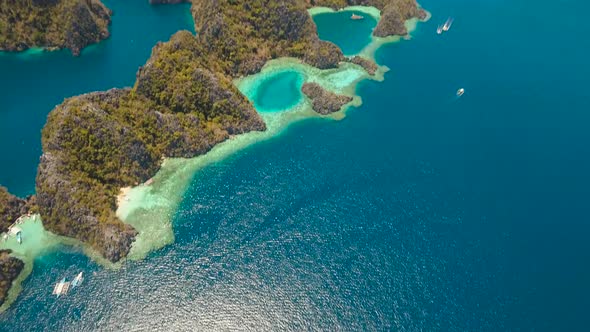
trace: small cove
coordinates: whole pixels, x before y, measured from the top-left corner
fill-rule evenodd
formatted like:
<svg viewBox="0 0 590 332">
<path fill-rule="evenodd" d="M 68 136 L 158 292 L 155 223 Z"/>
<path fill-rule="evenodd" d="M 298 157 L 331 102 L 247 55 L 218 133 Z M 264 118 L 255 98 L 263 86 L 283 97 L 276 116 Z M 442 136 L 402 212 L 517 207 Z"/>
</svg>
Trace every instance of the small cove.
<svg viewBox="0 0 590 332">
<path fill-rule="evenodd" d="M 342 11 L 318 13 L 312 16 L 318 28 L 318 34 L 321 39 L 333 42 L 340 47 L 346 56 L 351 56 L 360 53 L 371 41 L 371 35 L 373 30 L 377 24 L 377 20 L 372 16 L 363 11 L 355 10 L 340 10 Z M 354 14 L 363 17 L 361 20 L 352 20 L 350 16 Z"/>
</svg>

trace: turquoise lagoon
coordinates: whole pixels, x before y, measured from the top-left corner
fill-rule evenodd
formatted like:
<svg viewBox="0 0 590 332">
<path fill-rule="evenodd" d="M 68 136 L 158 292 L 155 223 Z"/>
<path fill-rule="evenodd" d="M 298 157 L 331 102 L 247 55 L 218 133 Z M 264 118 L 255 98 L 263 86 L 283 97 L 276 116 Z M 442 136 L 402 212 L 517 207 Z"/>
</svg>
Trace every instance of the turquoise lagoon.
<svg viewBox="0 0 590 332">
<path fill-rule="evenodd" d="M 272 112 L 283 111 L 292 107 L 301 101 L 302 97 L 300 90 L 303 84 L 303 78 L 301 74 L 287 69 L 283 72 L 278 73 L 260 81 L 260 85 L 255 89 L 257 95 L 250 97 L 256 109 L 261 112 Z"/>
<path fill-rule="evenodd" d="M 371 15 L 373 12 L 367 13 L 367 10 L 358 10 L 358 6 L 356 10 L 352 9 L 333 12 L 328 10 L 320 11 L 312 17 L 318 27 L 318 34 L 321 39 L 331 41 L 338 45 L 346 56 L 351 56 L 356 55 L 362 51 L 372 40 L 371 35 L 372 31 L 377 23 L 377 18 Z M 363 20 L 350 20 L 352 14 L 363 16 Z"/>
</svg>

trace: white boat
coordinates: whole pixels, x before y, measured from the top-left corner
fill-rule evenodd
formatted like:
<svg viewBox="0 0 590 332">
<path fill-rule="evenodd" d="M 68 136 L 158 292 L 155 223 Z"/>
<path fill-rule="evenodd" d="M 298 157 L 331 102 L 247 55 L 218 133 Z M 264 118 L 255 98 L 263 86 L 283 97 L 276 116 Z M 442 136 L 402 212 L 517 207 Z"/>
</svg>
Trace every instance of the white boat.
<svg viewBox="0 0 590 332">
<path fill-rule="evenodd" d="M 442 34 L 443 30 L 443 26 L 441 25 L 440 24 L 437 28 L 437 31 L 436 29 L 437 34 L 440 34 L 438 35 Z"/>
<path fill-rule="evenodd" d="M 465 92 L 464 88 L 459 88 L 461 89 L 458 89 L 456 93 L 457 97 L 461 97 L 464 93 Z"/>
<path fill-rule="evenodd" d="M 52 294 L 57 296 L 58 297 L 63 294 L 67 294 L 70 284 L 69 282 L 66 282 L 66 278 L 63 278 L 60 282 L 56 284 L 52 293 Z"/>
<path fill-rule="evenodd" d="M 71 284 L 72 288 L 79 286 L 82 283 L 83 279 L 83 272 L 80 272 L 73 280 Z"/>
<path fill-rule="evenodd" d="M 444 24 L 442 28 L 443 31 L 449 31 L 451 27 L 454 20 L 453 18 L 449 17 L 445 23 Z"/>
</svg>

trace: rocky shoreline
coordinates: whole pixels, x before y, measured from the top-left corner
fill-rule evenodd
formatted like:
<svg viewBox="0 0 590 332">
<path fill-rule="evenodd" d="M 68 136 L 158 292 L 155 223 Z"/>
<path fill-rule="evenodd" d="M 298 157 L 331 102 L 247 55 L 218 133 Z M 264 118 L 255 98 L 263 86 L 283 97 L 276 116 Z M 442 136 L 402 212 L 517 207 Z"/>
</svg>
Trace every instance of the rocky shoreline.
<svg viewBox="0 0 590 332">
<path fill-rule="evenodd" d="M 378 67 L 376 63 L 372 61 L 359 56 L 355 56 L 348 60 L 352 63 L 360 66 L 367 71 L 368 74 L 372 76 L 375 75 L 375 74 L 378 69 Z"/>
<path fill-rule="evenodd" d="M 35 209 L 35 197 L 29 197 L 26 199 L 21 199 L 10 194 L 4 187 L 0 186 L 0 234 L 7 232 L 10 226 L 20 217 Z M 13 282 L 18 276 L 24 267 L 24 262 L 14 257 L 10 256 L 11 250 L 0 250 L 0 307 L 4 302 L 8 292 Z"/>
<path fill-rule="evenodd" d="M 7 232 L 10 225 L 11 225 L 21 216 L 29 212 L 33 204 L 34 197 L 30 197 L 26 199 L 21 199 L 15 196 L 10 194 L 5 187 L 0 186 L 0 233 Z"/>
<path fill-rule="evenodd" d="M 11 287 L 13 282 L 18 276 L 24 267 L 24 263 L 20 260 L 16 258 L 10 256 L 11 250 L 0 250 L 0 307 L 6 299 L 8 292 Z"/>
</svg>

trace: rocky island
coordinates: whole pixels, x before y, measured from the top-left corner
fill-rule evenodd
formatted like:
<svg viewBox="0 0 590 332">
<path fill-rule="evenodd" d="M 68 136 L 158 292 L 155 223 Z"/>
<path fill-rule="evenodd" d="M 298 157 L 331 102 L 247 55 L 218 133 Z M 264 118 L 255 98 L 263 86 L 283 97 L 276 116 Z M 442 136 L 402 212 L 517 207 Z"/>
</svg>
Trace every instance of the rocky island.
<svg viewBox="0 0 590 332">
<path fill-rule="evenodd" d="M 369 75 L 375 75 L 376 71 L 378 70 L 378 66 L 372 61 L 364 58 L 360 56 L 355 56 L 348 60 L 349 61 L 362 67 L 366 70 Z"/>
<path fill-rule="evenodd" d="M 36 207 L 46 229 L 56 234 L 74 238 L 88 245 L 110 261 L 115 262 L 126 257 L 137 234 L 135 228 L 116 217 L 117 197 L 121 188 L 138 185 L 153 177 L 159 169 L 164 157 L 192 157 L 203 154 L 232 136 L 252 131 L 264 131 L 266 126 L 252 104 L 233 84 L 233 79 L 259 72 L 268 60 L 286 57 L 296 58 L 309 65 L 321 69 L 336 68 L 346 59 L 337 45 L 318 39 L 316 26 L 307 10 L 310 6 L 322 5 L 340 8 L 349 5 L 375 6 L 383 11 L 381 34 L 405 34 L 404 18 L 419 17 L 422 12 L 414 0 L 339 1 L 271 0 L 192 0 L 192 9 L 197 35 L 184 31 L 178 32 L 168 42 L 156 44 L 147 63 L 138 70 L 136 82 L 132 88 L 95 92 L 67 99 L 50 113 L 42 133 L 42 154 L 36 181 Z M 61 44 L 48 35 L 33 39 L 34 28 L 9 28 L 0 24 L 0 48 L 18 50 L 33 46 L 69 47 L 76 53 L 87 41 L 101 39 L 104 34 L 89 34 L 97 38 L 81 38 L 89 31 L 103 31 L 110 12 L 97 0 L 32 0 L 27 6 L 6 5 L 14 2 L 9 0 L 0 4 L 0 23 L 8 17 L 13 21 L 21 19 L 21 7 L 31 9 L 34 14 L 36 6 L 44 6 L 61 14 L 67 4 L 76 8 L 73 13 L 85 12 L 83 24 L 71 24 Z M 307 83 L 302 91 L 313 100 L 314 109 L 323 115 L 336 111 L 351 100 L 346 96 L 339 96 Z M 9 221 L 21 212 L 21 202 L 0 189 L 0 204 L 10 207 L 0 211 L 0 216 Z M 13 259 L 6 260 L 7 267 L 0 270 L 0 280 L 13 280 L 12 274 L 4 271 L 15 271 Z M 352 62 L 362 66 L 372 75 L 376 69 L 375 64 L 363 58 L 352 58 Z M 152 3 L 171 3 L 180 1 L 156 0 Z M 26 40 L 22 45 L 16 40 Z"/>
<path fill-rule="evenodd" d="M 346 104 L 352 101 L 354 99 L 348 96 L 340 95 L 334 93 L 326 90 L 320 85 L 316 83 L 305 83 L 302 87 L 302 91 L 307 97 L 311 99 L 312 105 L 313 110 L 322 115 L 327 115 L 338 111 Z"/>
<path fill-rule="evenodd" d="M 0 51 L 21 51 L 35 47 L 47 49 L 70 49 L 74 55 L 79 55 L 82 49 L 87 46 L 109 37 L 109 29 L 111 11 L 98 0 L 1 0 L 0 5 Z"/>
</svg>

